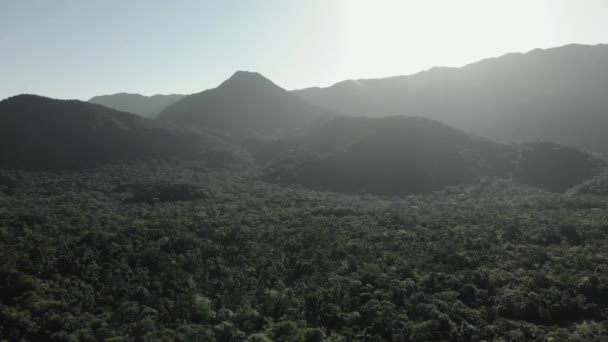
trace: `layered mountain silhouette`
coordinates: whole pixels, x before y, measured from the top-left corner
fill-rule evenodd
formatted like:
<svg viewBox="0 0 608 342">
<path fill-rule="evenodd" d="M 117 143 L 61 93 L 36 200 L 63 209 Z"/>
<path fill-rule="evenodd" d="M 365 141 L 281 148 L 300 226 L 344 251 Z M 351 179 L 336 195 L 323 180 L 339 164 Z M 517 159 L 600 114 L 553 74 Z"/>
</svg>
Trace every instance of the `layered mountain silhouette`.
<svg viewBox="0 0 608 342">
<path fill-rule="evenodd" d="M 0 166 L 21 167 L 51 170 L 65 170 L 96 166 L 107 162 L 131 160 L 135 159 L 198 156 L 208 142 L 197 134 L 170 128 L 157 122 L 129 113 L 116 111 L 103 106 L 75 100 L 57 100 L 34 95 L 20 95 L 0 101 Z"/>
<path fill-rule="evenodd" d="M 592 177 L 606 163 L 578 149 L 551 143 L 534 143 L 522 145 L 504 145 L 470 135 L 437 121 L 424 118 L 395 116 L 386 118 L 340 117 L 329 120 L 320 120 L 290 135 L 275 139 L 262 139 L 247 148 L 255 153 L 264 178 L 274 182 L 299 184 L 309 188 L 341 192 L 398 195 L 433 191 L 447 186 L 472 182 L 483 177 L 514 177 L 527 184 L 554 191 L 563 191 Z M 181 158 L 203 160 L 214 165 L 223 165 L 242 157 L 234 147 L 223 140 L 173 127 L 129 113 L 116 111 L 103 106 L 74 100 L 58 100 L 32 95 L 19 95 L 0 102 L 0 166 L 49 170 L 70 170 L 101 165 L 109 162 L 156 158 Z"/>
<path fill-rule="evenodd" d="M 256 159 L 263 178 L 273 182 L 297 184 L 313 189 L 353 193 L 398 195 L 428 192 L 489 177 L 515 178 L 526 184 L 553 191 L 563 191 L 592 177 L 606 166 L 606 161 L 580 149 L 608 152 L 608 97 L 604 94 L 608 84 L 608 46 L 573 46 L 508 55 L 475 63 L 461 68 L 436 68 L 415 75 L 373 80 L 346 81 L 325 89 L 320 88 L 289 92 L 257 73 L 239 71 L 216 88 L 183 97 L 160 97 L 153 107 L 149 99 L 140 95 L 122 94 L 90 99 L 126 110 L 120 111 L 89 102 L 53 99 L 32 95 L 19 95 L 0 102 L 0 166 L 55 170 L 66 170 L 97 166 L 108 162 L 155 158 L 192 158 L 218 165 L 235 160 L 252 160 L 241 151 L 248 150 Z M 142 117 L 160 109 L 161 102 L 167 105 L 154 120 Z M 349 114 L 339 118 L 336 113 Z"/>
<path fill-rule="evenodd" d="M 484 177 L 512 177 L 534 186 L 553 191 L 563 191 L 593 176 L 604 165 L 602 161 L 578 149 L 551 143 L 516 145 L 505 145 L 469 135 L 439 122 L 424 118 L 398 116 L 385 118 L 337 118 L 294 136 L 269 145 L 257 152 L 263 160 L 269 160 L 264 178 L 275 182 L 299 184 L 312 189 L 356 193 L 369 193 L 395 195 L 418 193 L 438 190 L 446 186 L 469 183 Z"/>
<path fill-rule="evenodd" d="M 342 82 L 327 88 L 311 88 L 294 92 L 312 104 L 351 115 L 363 115 L 378 117 L 400 114 L 421 116 L 438 120 L 471 133 L 502 142 L 551 141 L 596 151 L 608 152 L 608 95 L 608 45 L 587 46 L 583 45 L 570 45 L 562 47 L 543 50 L 537 49 L 524 54 L 515 53 L 474 63 L 461 68 L 435 68 L 413 75 Z"/>
<path fill-rule="evenodd" d="M 176 94 L 166 95 L 143 96 L 139 94 L 121 93 L 116 93 L 118 94 L 97 96 L 90 99 L 89 102 L 102 105 L 114 109 L 121 111 L 137 114 L 147 118 L 155 118 L 159 113 L 170 105 L 185 97 L 185 95 Z"/>
<path fill-rule="evenodd" d="M 159 117 L 161 121 L 182 125 L 193 126 L 208 130 L 224 132 L 237 136 L 276 136 L 290 132 L 309 125 L 323 116 L 325 111 L 309 104 L 296 95 L 278 86 L 258 73 L 239 71 L 216 88 L 188 96 L 171 105 L 160 113 Z"/>
</svg>

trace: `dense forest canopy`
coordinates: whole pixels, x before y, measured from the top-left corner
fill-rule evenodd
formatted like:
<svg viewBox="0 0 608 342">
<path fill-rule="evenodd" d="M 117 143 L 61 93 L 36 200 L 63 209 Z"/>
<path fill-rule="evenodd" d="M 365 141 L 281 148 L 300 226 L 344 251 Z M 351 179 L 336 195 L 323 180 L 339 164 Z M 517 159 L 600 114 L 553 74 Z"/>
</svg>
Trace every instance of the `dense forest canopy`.
<svg viewBox="0 0 608 342">
<path fill-rule="evenodd" d="M 65 175 L 2 169 L 0 188 L 0 287 L 0 337 L 9 340 L 69 340 L 332 341 L 363 340 L 371 341 L 490 340 L 530 341 L 565 340 L 597 341 L 606 336 L 608 305 L 607 211 L 606 178 L 602 176 L 566 194 L 551 193 L 504 180 L 489 180 L 473 185 L 449 187 L 440 192 L 399 198 L 390 198 L 311 191 L 253 180 L 237 171 L 207 169 L 194 164 L 152 162 L 115 165 Z"/>
</svg>

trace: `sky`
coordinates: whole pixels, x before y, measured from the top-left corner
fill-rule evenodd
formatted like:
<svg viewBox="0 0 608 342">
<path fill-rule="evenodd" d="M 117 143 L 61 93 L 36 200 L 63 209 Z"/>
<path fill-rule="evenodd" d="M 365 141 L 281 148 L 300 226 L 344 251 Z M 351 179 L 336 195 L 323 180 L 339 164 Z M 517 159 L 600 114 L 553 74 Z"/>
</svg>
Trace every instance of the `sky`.
<svg viewBox="0 0 608 342">
<path fill-rule="evenodd" d="M 587 44 L 608 43 L 608 0 L 335 0 L 174 0 L 103 0 L 0 0 L 0 99 L 23 93 L 37 94 L 51 97 L 87 100 L 93 96 L 121 92 L 140 93 L 145 95 L 178 93 L 189 94 L 215 87 L 238 70 L 257 71 L 288 90 L 316 86 L 327 86 L 346 79 L 375 78 L 411 74 L 437 66 L 462 66 L 485 58 L 574 43 Z"/>
</svg>

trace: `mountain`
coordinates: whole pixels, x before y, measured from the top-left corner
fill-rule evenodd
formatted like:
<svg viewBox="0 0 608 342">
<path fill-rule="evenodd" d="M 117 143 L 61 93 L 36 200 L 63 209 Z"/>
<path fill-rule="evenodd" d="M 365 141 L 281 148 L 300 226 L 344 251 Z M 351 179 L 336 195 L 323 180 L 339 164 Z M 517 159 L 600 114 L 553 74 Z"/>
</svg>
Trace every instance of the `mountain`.
<svg viewBox="0 0 608 342">
<path fill-rule="evenodd" d="M 541 142 L 535 143 L 527 143 L 520 146 L 513 174 L 521 183 L 532 185 L 539 188 L 557 192 L 562 192 L 574 186 L 589 180 L 595 176 L 602 173 L 606 166 L 606 161 L 576 148 L 553 143 Z"/>
<path fill-rule="evenodd" d="M 0 101 L 0 166 L 21 167 L 51 170 L 68 170 L 94 166 L 114 161 L 154 158 L 181 157 L 201 157 L 211 148 L 209 140 L 199 135 L 181 130 L 170 128 L 160 123 L 129 113 L 116 111 L 100 105 L 74 100 L 57 100 L 34 95 L 19 95 Z"/>
<path fill-rule="evenodd" d="M 470 183 L 484 177 L 515 178 L 526 184 L 553 191 L 561 192 L 592 177 L 605 164 L 598 159 L 578 149 L 551 143 L 516 145 L 504 145 L 470 135 L 439 122 L 424 118 L 395 116 L 384 118 L 337 118 L 310 129 L 298 135 L 277 141 L 257 151 L 258 159 L 267 161 L 263 178 L 273 182 L 298 184 L 311 189 L 353 193 L 369 193 L 385 195 L 397 195 L 421 193 L 442 189 L 447 186 Z"/>
<path fill-rule="evenodd" d="M 267 136 L 277 136 L 306 126 L 323 116 L 325 111 L 309 104 L 296 95 L 281 88 L 258 73 L 239 71 L 216 88 L 188 96 L 171 105 L 159 114 L 159 119 L 163 121 L 181 125 L 195 126 L 208 130 L 225 132 L 235 136 L 248 136 L 252 135 Z"/>
<path fill-rule="evenodd" d="M 471 133 L 502 142 L 550 141 L 606 153 L 608 149 L 608 136 L 605 132 L 608 122 L 608 45 L 587 46 L 583 45 L 570 45 L 562 47 L 543 50 L 537 49 L 524 54 L 515 53 L 485 60 L 459 68 L 435 68 L 413 75 L 388 78 L 344 81 L 328 88 L 311 88 L 294 92 L 312 104 L 351 115 L 388 116 L 399 114 L 422 116 L 438 120 Z"/>
<path fill-rule="evenodd" d="M 97 96 L 90 99 L 89 102 L 106 106 L 107 107 L 121 111 L 137 114 L 147 118 L 155 118 L 159 113 L 170 105 L 185 97 L 185 95 L 174 94 L 168 95 L 164 95 L 144 96 L 139 94 L 117 93 L 118 94 Z"/>
</svg>

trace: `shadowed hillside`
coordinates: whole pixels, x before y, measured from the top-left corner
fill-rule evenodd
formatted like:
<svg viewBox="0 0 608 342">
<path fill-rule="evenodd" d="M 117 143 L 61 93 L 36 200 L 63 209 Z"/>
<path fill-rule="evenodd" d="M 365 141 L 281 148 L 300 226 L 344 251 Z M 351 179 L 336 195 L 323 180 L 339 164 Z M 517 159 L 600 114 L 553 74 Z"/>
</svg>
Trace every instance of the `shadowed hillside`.
<svg viewBox="0 0 608 342">
<path fill-rule="evenodd" d="M 128 113 L 116 111 L 99 105 L 73 100 L 58 100 L 32 95 L 19 95 L 0 102 L 0 164 L 5 166 L 47 169 L 74 169 L 94 166 L 113 161 L 155 158 L 184 157 L 203 158 L 211 149 L 217 149 L 222 159 L 231 156 L 230 151 L 219 148 L 209 140 L 196 134 L 169 128 L 159 123 Z"/>
<path fill-rule="evenodd" d="M 441 189 L 447 186 L 470 183 L 484 177 L 514 177 L 527 184 L 552 191 L 563 191 L 592 177 L 604 165 L 602 161 L 578 149 L 549 143 L 529 144 L 521 146 L 500 144 L 481 138 L 470 136 L 461 131 L 438 122 L 423 118 L 398 116 L 380 119 L 360 118 L 338 118 L 308 130 L 300 135 L 268 144 L 257 151 L 258 159 L 269 161 L 265 178 L 275 182 L 300 184 L 308 188 L 351 193 L 367 193 L 397 195 L 426 192 Z"/>
</svg>

